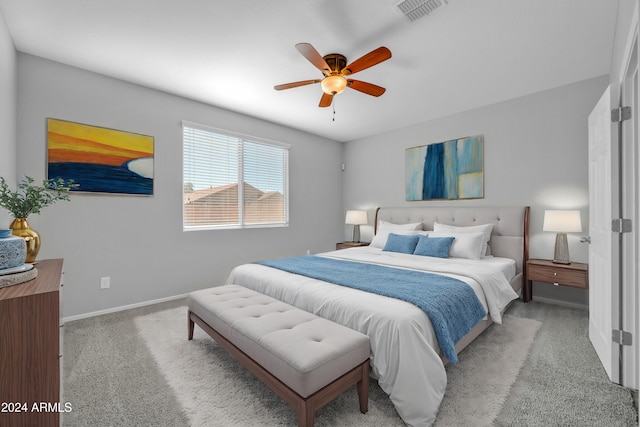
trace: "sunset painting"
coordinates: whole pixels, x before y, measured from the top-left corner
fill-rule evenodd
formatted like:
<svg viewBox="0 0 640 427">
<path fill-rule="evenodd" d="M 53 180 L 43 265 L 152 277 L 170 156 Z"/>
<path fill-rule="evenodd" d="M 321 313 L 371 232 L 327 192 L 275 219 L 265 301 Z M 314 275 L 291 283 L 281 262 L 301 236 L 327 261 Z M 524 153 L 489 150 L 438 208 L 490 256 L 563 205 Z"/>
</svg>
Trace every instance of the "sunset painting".
<svg viewBox="0 0 640 427">
<path fill-rule="evenodd" d="M 77 186 L 71 191 L 110 193 L 140 195 L 153 195 L 154 159 L 154 138 L 150 136 L 48 118 L 47 122 L 48 142 L 48 179 L 62 178 L 66 180 L 72 179 Z"/>
</svg>

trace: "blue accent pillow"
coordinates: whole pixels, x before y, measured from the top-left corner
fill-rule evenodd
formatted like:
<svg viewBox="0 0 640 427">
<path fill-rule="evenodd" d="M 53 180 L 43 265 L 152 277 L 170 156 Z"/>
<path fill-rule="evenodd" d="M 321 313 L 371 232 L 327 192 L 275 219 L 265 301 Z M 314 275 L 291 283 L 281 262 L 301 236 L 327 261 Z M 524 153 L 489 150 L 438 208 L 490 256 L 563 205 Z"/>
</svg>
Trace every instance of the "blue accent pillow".
<svg viewBox="0 0 640 427">
<path fill-rule="evenodd" d="M 389 233 L 386 243 L 382 251 L 387 251 L 398 252 L 402 253 L 413 254 L 419 239 L 420 235 L 402 235 L 391 233 Z"/>
<path fill-rule="evenodd" d="M 455 237 L 431 237 L 419 236 L 419 240 L 413 253 L 417 255 L 436 257 L 443 258 L 448 258 L 449 250 Z"/>
</svg>

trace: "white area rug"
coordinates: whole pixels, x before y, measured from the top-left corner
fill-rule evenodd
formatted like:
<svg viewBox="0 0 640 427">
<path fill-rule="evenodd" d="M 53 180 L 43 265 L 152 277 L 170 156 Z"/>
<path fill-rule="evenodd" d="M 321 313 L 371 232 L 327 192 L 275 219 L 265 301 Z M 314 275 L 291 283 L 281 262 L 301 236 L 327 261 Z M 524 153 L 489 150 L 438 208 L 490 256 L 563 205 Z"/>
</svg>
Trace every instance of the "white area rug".
<svg viewBox="0 0 640 427">
<path fill-rule="evenodd" d="M 187 341 L 187 308 L 182 307 L 135 318 L 135 324 L 191 422 L 192 426 L 244 426 L 297 425 L 295 411 L 258 380 L 245 370 L 196 325 L 193 341 Z M 449 382 L 436 422 L 437 426 L 458 426 L 463 425 L 486 426 L 497 416 L 525 360 L 541 323 L 533 320 L 506 315 L 503 325 L 494 325 L 459 355 L 460 363 L 447 367 Z M 371 381 L 368 414 L 360 414 L 354 387 L 316 413 L 316 426 L 404 426 L 391 402 L 375 381 Z"/>
</svg>

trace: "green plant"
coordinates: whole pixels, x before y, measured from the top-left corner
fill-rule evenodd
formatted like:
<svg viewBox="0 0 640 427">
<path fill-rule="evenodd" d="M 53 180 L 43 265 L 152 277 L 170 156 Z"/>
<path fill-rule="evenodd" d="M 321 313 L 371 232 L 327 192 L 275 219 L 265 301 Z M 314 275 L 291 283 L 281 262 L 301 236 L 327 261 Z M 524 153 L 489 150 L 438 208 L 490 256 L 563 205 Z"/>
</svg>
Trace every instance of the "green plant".
<svg viewBox="0 0 640 427">
<path fill-rule="evenodd" d="M 18 185 L 16 191 L 11 191 L 4 178 L 0 176 L 0 206 L 6 209 L 16 218 L 26 218 L 31 214 L 39 214 L 42 209 L 60 200 L 66 201 L 70 200 L 68 191 L 79 185 L 73 184 L 73 180 L 66 181 L 61 178 L 55 179 L 43 180 L 42 185 L 34 185 L 34 179 L 26 175 Z"/>
</svg>

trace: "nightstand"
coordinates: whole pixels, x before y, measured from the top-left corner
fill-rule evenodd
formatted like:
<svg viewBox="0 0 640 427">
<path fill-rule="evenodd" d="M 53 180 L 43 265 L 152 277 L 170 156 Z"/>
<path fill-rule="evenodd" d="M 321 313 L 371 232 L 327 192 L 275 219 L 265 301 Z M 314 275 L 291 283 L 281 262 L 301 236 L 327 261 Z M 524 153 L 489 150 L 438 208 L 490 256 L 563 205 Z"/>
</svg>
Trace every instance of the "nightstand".
<svg viewBox="0 0 640 427">
<path fill-rule="evenodd" d="M 346 249 L 348 248 L 357 247 L 368 246 L 370 242 L 341 242 L 336 244 L 336 250 Z"/>
<path fill-rule="evenodd" d="M 569 264 L 562 264 L 554 263 L 550 260 L 536 259 L 529 259 L 527 263 L 526 277 L 527 283 L 524 300 L 526 302 L 532 299 L 532 282 L 535 281 L 553 284 L 556 286 L 566 286 L 583 289 L 588 289 L 588 264 L 573 262 Z"/>
</svg>

